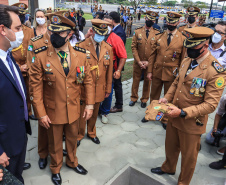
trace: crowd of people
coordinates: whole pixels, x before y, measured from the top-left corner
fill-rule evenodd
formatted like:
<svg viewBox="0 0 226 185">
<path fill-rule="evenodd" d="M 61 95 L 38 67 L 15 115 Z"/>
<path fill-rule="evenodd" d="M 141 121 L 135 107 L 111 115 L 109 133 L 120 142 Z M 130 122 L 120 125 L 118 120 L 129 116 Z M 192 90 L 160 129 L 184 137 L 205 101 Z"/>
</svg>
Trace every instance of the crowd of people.
<svg viewBox="0 0 226 185">
<path fill-rule="evenodd" d="M 30 168 L 30 164 L 25 162 L 27 143 L 27 135 L 32 133 L 29 119 L 38 121 L 38 149 L 39 159 L 38 164 L 40 169 L 45 169 L 48 163 L 48 156 L 50 156 L 50 163 L 51 177 L 53 184 L 58 185 L 63 184 L 60 172 L 63 162 L 63 156 L 66 156 L 66 166 L 77 173 L 83 175 L 87 174 L 88 170 L 79 163 L 76 154 L 76 149 L 81 145 L 87 129 L 87 136 L 94 144 L 100 144 L 101 142 L 97 135 L 96 122 L 99 115 L 103 124 L 108 124 L 108 113 L 123 112 L 123 93 L 121 77 L 127 57 L 125 46 L 127 37 L 131 34 L 132 20 L 128 9 L 122 8 L 120 13 L 116 12 L 104 13 L 101 5 L 90 6 L 95 18 L 91 20 L 92 26 L 84 36 L 83 30 L 85 23 L 82 10 L 49 10 L 36 9 L 34 13 L 34 21 L 31 28 L 26 19 L 28 5 L 21 3 L 17 3 L 10 6 L 0 5 L 0 95 L 0 164 L 10 172 L 24 185 L 22 171 Z M 205 133 L 208 116 L 219 106 L 215 118 L 213 128 L 206 136 L 206 142 L 219 147 L 220 140 L 226 135 L 226 123 L 225 118 L 226 106 L 226 96 L 222 95 L 225 85 L 226 52 L 225 48 L 226 32 L 226 22 L 219 22 L 214 30 L 197 24 L 200 11 L 199 7 L 188 7 L 187 24 L 179 26 L 179 20 L 182 15 L 175 12 L 167 12 L 166 21 L 166 30 L 162 31 L 159 26 L 155 23 L 159 16 L 158 12 L 146 11 L 145 25 L 135 29 L 132 40 L 131 47 L 134 59 L 133 70 L 133 81 L 129 106 L 134 106 L 138 100 L 138 90 L 142 73 L 144 76 L 144 80 L 141 101 L 141 107 L 146 108 L 149 98 L 151 103 L 158 99 L 159 106 L 153 107 L 157 110 L 158 117 L 166 131 L 166 141 L 165 145 L 166 159 L 161 167 L 152 168 L 151 172 L 160 175 L 165 174 L 174 175 L 180 152 L 182 156 L 182 164 L 178 184 L 190 184 L 196 165 L 198 153 L 201 148 L 200 140 L 201 135 Z M 225 147 L 216 151 L 224 158 L 209 165 L 213 169 L 221 169 L 226 168 L 226 152 Z M 168 111 L 160 109 L 162 104 L 168 105 L 170 102 L 175 106 L 168 106 Z M 115 91 L 115 105 L 112 107 L 112 97 Z M 122 19 L 127 25 L 127 34 L 122 24 Z M 4 179 L 4 174 L 1 168 L 0 173 L 0 180 Z M 161 91 L 164 86 L 164 97 L 160 99 Z M 146 116 L 141 121 L 145 123 L 149 121 Z M 62 149 L 64 140 L 66 148 Z M 122 13 L 126 10 L 127 14 Z"/>
</svg>

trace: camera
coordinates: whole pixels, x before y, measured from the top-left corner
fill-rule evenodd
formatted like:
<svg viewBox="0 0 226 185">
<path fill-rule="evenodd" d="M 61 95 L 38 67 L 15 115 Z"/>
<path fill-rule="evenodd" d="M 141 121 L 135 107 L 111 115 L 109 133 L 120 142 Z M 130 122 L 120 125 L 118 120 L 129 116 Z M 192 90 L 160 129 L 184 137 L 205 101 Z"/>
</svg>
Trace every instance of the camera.
<svg viewBox="0 0 226 185">
<path fill-rule="evenodd" d="M 215 139 L 214 140 L 213 145 L 217 147 L 219 147 L 220 138 L 225 136 L 224 135 L 224 134 L 220 132 L 222 131 L 215 131 L 217 132 L 213 132 L 213 135 Z"/>
</svg>

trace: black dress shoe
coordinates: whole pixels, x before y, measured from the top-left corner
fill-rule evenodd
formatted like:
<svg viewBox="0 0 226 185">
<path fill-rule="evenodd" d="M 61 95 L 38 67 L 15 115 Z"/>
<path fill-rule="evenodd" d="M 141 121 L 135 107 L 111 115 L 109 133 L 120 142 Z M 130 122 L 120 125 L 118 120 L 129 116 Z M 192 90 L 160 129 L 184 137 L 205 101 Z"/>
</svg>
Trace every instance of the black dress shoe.
<svg viewBox="0 0 226 185">
<path fill-rule="evenodd" d="M 38 120 L 33 114 L 28 117 L 32 120 Z"/>
<path fill-rule="evenodd" d="M 90 138 L 95 144 L 100 144 L 100 141 L 98 137 L 91 138 L 91 137 L 87 135 L 89 139 Z"/>
<path fill-rule="evenodd" d="M 167 173 L 162 171 L 161 168 L 162 167 L 156 167 L 158 168 L 153 168 L 152 167 L 151 172 L 159 175 L 166 174 L 173 175 L 176 173 Z"/>
<path fill-rule="evenodd" d="M 141 108 L 144 108 L 148 105 L 146 103 L 142 102 L 141 103 Z"/>
<path fill-rule="evenodd" d="M 67 156 L 68 153 L 67 153 L 66 149 L 63 149 L 63 156 Z"/>
<path fill-rule="evenodd" d="M 129 106 L 134 106 L 136 102 L 137 101 L 133 102 L 135 101 L 130 101 L 129 104 Z"/>
<path fill-rule="evenodd" d="M 79 147 L 81 142 L 81 140 L 77 140 L 77 147 Z"/>
<path fill-rule="evenodd" d="M 52 181 L 54 184 L 55 185 L 61 185 L 62 183 L 62 181 L 60 173 L 56 174 L 52 174 Z"/>
<path fill-rule="evenodd" d="M 42 159 L 41 157 L 38 162 L 40 170 L 41 169 L 45 169 L 47 165 L 47 158 Z"/>
<path fill-rule="evenodd" d="M 147 122 L 149 121 L 145 119 L 145 117 L 140 121 L 143 123 Z"/>
<path fill-rule="evenodd" d="M 66 139 L 64 133 L 63 136 L 63 141 L 67 140 Z"/>
<path fill-rule="evenodd" d="M 26 170 L 30 168 L 31 166 L 31 164 L 29 163 L 24 163 L 23 170 Z"/>
<path fill-rule="evenodd" d="M 160 122 L 162 123 L 162 127 L 166 130 L 167 124 Z"/>
<path fill-rule="evenodd" d="M 67 167 L 72 169 L 77 173 L 82 175 L 86 175 L 88 172 L 84 167 L 79 164 L 78 165 L 77 167 L 71 167 L 66 164 Z"/>
</svg>

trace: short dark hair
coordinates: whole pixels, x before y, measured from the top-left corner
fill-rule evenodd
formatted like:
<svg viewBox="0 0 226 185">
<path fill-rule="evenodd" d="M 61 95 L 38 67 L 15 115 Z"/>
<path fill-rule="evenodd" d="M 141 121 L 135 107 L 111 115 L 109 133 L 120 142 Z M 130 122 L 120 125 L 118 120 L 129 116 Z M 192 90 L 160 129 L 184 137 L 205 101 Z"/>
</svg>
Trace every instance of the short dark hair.
<svg viewBox="0 0 226 185">
<path fill-rule="evenodd" d="M 120 17 L 119 13 L 118 13 L 114 11 L 112 13 L 111 11 L 109 15 L 111 16 L 115 23 L 120 23 Z"/>
<path fill-rule="evenodd" d="M 220 21 L 216 24 L 223 26 L 225 26 L 226 25 L 226 21 Z"/>
<path fill-rule="evenodd" d="M 1 17 L 0 21 L 0 25 L 3 25 L 9 28 L 11 28 L 12 22 L 11 16 L 10 16 L 9 12 L 13 12 L 17 14 L 19 14 L 19 8 L 18 8 L 14 6 L 1 5 L 0 8 L 0 17 Z"/>
<path fill-rule="evenodd" d="M 112 17 L 108 15 L 104 15 L 104 17 L 102 17 L 108 19 L 113 20 L 113 18 Z"/>
</svg>

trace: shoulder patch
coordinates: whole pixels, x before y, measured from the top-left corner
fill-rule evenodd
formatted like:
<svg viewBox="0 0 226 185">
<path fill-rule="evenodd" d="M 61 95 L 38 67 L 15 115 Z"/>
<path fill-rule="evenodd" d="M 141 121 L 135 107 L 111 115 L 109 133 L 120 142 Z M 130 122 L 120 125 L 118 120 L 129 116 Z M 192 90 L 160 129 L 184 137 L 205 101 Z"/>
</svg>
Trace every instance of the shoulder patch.
<svg viewBox="0 0 226 185">
<path fill-rule="evenodd" d="M 105 42 L 112 47 L 112 45 L 106 41 Z"/>
<path fill-rule="evenodd" d="M 224 71 L 224 69 L 218 62 L 214 61 L 213 60 L 212 65 L 218 73 L 220 73 Z"/>
<path fill-rule="evenodd" d="M 86 49 L 76 46 L 72 47 L 77 51 L 84 53 L 86 53 Z"/>
<path fill-rule="evenodd" d="M 152 28 L 155 30 L 161 32 L 161 30 L 156 28 Z"/>
<path fill-rule="evenodd" d="M 43 51 L 47 50 L 48 46 L 43 46 L 39 48 L 33 51 L 35 52 L 33 53 L 37 54 Z"/>
<path fill-rule="evenodd" d="M 44 35 L 38 35 L 38 36 L 31 38 L 31 41 L 35 42 L 36 41 L 44 37 L 42 36 Z"/>
<path fill-rule="evenodd" d="M 223 77 L 219 77 L 217 80 L 216 78 L 215 85 L 217 88 L 220 88 L 224 86 L 224 82 L 225 82 Z"/>
<path fill-rule="evenodd" d="M 135 30 L 143 28 L 143 26 L 139 26 L 141 27 L 137 27 Z"/>
</svg>

